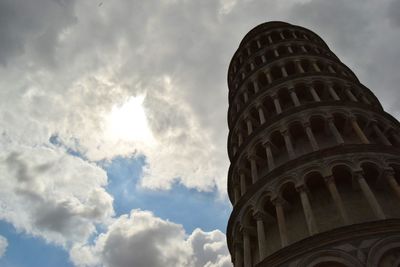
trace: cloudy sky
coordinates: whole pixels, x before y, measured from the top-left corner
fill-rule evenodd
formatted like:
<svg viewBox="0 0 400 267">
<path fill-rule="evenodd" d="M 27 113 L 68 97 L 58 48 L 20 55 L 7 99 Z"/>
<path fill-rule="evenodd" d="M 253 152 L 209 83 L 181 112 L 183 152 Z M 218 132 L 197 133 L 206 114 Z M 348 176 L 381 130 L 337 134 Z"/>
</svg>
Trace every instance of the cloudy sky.
<svg viewBox="0 0 400 267">
<path fill-rule="evenodd" d="M 227 104 L 226 74 L 229 62 L 241 39 L 251 28 L 265 21 L 280 20 L 304 26 L 317 32 L 337 54 L 380 99 L 386 110 L 400 118 L 400 74 L 400 1 L 392 0 L 284 0 L 134 0 L 0 0 L 0 266 L 9 267 L 81 267 L 156 267 L 161 266 L 230 267 L 230 259 L 225 243 L 225 227 L 231 208 L 226 195 L 226 177 L 228 165 L 226 150 L 227 126 L 226 120 Z"/>
</svg>

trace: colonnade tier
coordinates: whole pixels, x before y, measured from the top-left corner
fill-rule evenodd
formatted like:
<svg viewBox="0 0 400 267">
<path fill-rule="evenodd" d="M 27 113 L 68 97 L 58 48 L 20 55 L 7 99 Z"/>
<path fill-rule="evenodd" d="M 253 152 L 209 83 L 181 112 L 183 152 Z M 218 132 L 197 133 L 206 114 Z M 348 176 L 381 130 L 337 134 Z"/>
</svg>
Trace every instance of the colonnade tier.
<svg viewBox="0 0 400 267">
<path fill-rule="evenodd" d="M 243 108 L 237 108 L 237 112 L 230 112 L 235 109 L 231 106 L 228 114 L 230 114 L 230 133 L 228 139 L 228 148 L 229 156 L 233 157 L 229 148 L 237 146 L 239 133 L 244 136 L 248 136 L 247 123 L 249 119 L 256 127 L 265 123 L 269 120 L 286 111 L 303 106 L 310 103 L 317 103 L 322 106 L 332 102 L 341 103 L 345 105 L 349 102 L 364 104 L 366 109 L 375 109 L 380 112 L 383 107 L 372 103 L 378 103 L 372 93 L 364 87 L 358 86 L 352 86 L 341 79 L 327 79 L 321 76 L 310 79 L 297 79 L 293 80 L 290 86 L 284 85 L 274 87 L 267 91 L 260 91 L 254 95 L 246 95 Z"/>
<path fill-rule="evenodd" d="M 358 83 L 359 81 L 353 72 L 344 64 L 338 61 L 320 54 L 315 54 L 304 51 L 302 54 L 290 53 L 282 56 L 273 61 L 269 62 L 264 61 L 251 63 L 249 69 L 236 75 L 235 82 L 230 88 L 229 95 L 229 102 L 232 103 L 240 92 L 244 90 L 243 87 L 250 82 L 257 82 L 258 86 L 268 87 L 272 84 L 286 81 L 289 75 L 289 79 L 294 75 L 308 73 L 318 73 L 318 72 L 335 74 L 337 76 L 344 77 L 353 82 Z"/>
<path fill-rule="evenodd" d="M 259 86 L 257 82 L 253 81 L 249 82 L 240 93 L 235 96 L 238 98 L 229 105 L 228 114 L 228 125 L 231 130 L 240 115 L 247 112 L 246 110 L 249 105 L 257 105 L 266 104 L 264 108 L 269 109 L 275 108 L 275 103 L 271 101 L 263 104 L 265 96 L 268 96 L 272 99 L 282 97 L 282 90 L 286 90 L 291 94 L 286 94 L 289 104 L 297 105 L 296 98 L 303 97 L 303 99 L 297 99 L 301 102 L 309 102 L 314 101 L 318 102 L 325 99 L 342 100 L 348 100 L 362 102 L 376 108 L 382 109 L 381 105 L 373 93 L 366 87 L 359 83 L 354 83 L 343 77 L 339 77 L 335 74 L 314 72 L 315 73 L 300 73 L 295 75 L 288 80 L 282 83 L 275 83 L 267 89 Z M 300 96 L 291 95 L 292 91 Z"/>
<path fill-rule="evenodd" d="M 228 174 L 228 193 L 232 204 L 237 202 L 236 198 L 244 194 L 245 188 L 249 187 L 265 173 L 271 172 L 277 167 L 301 156 L 307 154 L 330 147 L 354 144 L 377 144 L 390 147 L 400 147 L 399 122 L 388 113 L 366 110 L 363 105 L 356 103 L 344 107 L 340 104 L 336 106 L 332 105 L 322 107 L 312 102 L 307 108 L 286 114 L 282 114 L 252 130 L 249 136 L 245 139 L 232 158 Z M 240 189 L 235 198 L 235 183 Z"/>
<path fill-rule="evenodd" d="M 308 155 L 290 164 L 290 173 L 286 172 L 289 166 L 282 166 L 258 180 L 253 188 L 244 194 L 235 206 L 229 220 L 227 232 L 228 246 L 236 266 L 243 266 L 243 261 L 251 262 L 252 266 L 280 249 L 306 238 L 338 227 L 352 224 L 400 217 L 400 211 L 397 207 L 400 203 L 400 152 L 399 148 L 387 147 L 383 149 L 378 145 L 353 145 L 332 148 L 322 151 L 314 152 L 314 156 Z"/>
</svg>

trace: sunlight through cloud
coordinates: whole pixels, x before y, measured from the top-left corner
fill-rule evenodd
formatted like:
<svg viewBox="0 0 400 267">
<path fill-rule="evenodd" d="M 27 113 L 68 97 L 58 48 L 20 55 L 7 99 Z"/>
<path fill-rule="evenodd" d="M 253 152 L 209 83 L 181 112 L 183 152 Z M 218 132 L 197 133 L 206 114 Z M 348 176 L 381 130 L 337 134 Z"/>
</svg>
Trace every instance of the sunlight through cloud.
<svg viewBox="0 0 400 267">
<path fill-rule="evenodd" d="M 147 119 L 143 106 L 143 102 L 145 98 L 145 95 L 142 95 L 134 97 L 130 97 L 126 102 L 121 105 L 115 105 L 110 113 L 106 118 L 106 136 L 114 141 L 121 141 L 140 142 L 146 144 L 150 144 L 154 143 L 154 139 L 151 131 L 149 127 Z"/>
</svg>

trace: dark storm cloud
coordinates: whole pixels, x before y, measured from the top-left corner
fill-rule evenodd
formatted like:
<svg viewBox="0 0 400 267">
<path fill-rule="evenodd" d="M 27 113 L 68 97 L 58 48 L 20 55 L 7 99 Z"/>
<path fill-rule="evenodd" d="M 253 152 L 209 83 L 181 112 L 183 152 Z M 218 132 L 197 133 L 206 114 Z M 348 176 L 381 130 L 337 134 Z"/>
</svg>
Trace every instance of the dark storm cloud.
<svg viewBox="0 0 400 267">
<path fill-rule="evenodd" d="M 395 24 L 395 25 L 400 27 L 400 1 L 398 1 L 394 0 L 389 6 L 388 11 L 388 15 L 391 22 Z"/>
<path fill-rule="evenodd" d="M 65 28 L 75 22 L 75 18 L 73 14 L 74 0 L 40 0 L 34 1 L 12 0 L 1 0 L 0 5 L 0 63 L 4 65 L 8 63 L 13 57 L 21 55 L 25 53 L 26 49 L 30 49 L 36 55 L 35 59 L 39 60 L 45 64 L 55 64 L 54 54 L 58 41 L 59 35 Z"/>
</svg>

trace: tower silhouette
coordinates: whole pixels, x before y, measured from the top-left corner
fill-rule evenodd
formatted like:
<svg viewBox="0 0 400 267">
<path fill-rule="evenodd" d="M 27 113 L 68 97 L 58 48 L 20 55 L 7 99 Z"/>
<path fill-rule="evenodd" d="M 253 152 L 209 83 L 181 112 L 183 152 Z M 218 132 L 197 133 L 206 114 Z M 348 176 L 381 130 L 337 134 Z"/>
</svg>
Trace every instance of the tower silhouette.
<svg viewBox="0 0 400 267">
<path fill-rule="evenodd" d="M 228 123 L 229 127 L 228 152 L 231 163 L 228 175 L 228 194 L 233 206 L 227 229 L 227 242 L 235 267 L 266 266 L 297 266 L 301 267 L 356 266 L 400 266 L 400 147 L 399 122 L 384 110 L 376 97 L 368 88 L 361 84 L 355 74 L 335 55 L 318 35 L 308 29 L 282 22 L 267 22 L 256 27 L 246 34 L 230 63 L 228 74 L 229 98 Z"/>
</svg>

